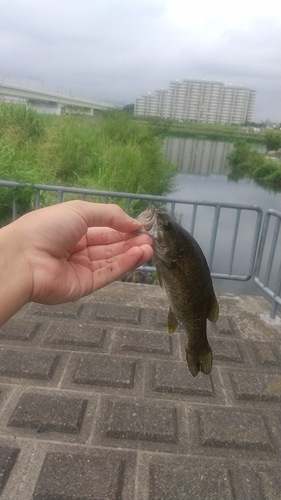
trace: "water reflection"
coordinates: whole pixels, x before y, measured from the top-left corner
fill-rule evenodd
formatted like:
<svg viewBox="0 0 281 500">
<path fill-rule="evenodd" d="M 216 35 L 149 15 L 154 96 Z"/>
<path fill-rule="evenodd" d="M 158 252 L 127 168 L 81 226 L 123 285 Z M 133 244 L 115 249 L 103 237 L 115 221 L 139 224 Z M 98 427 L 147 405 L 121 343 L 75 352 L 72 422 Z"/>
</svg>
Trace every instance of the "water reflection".
<svg viewBox="0 0 281 500">
<path fill-rule="evenodd" d="M 166 159 L 171 162 L 178 163 L 179 167 L 174 192 L 170 194 L 171 198 L 195 201 L 217 202 L 260 206 L 265 213 L 270 207 L 281 212 L 281 195 L 269 192 L 257 185 L 253 181 L 241 180 L 234 182 L 228 179 L 227 155 L 234 148 L 232 143 L 168 137 L 165 142 L 164 149 Z M 228 272 L 228 266 L 234 223 L 234 214 L 232 210 L 225 209 L 221 217 L 212 268 L 213 272 L 220 273 Z M 254 228 L 254 214 L 247 213 L 240 227 L 236 246 L 233 272 L 239 274 L 247 273 L 249 259 Z M 202 208 L 195 226 L 194 234 L 208 259 L 210 243 L 210 234 L 212 227 L 212 208 Z M 261 293 L 252 280 L 243 282 L 215 279 L 214 284 L 217 291 L 222 292 L 242 293 L 256 295 Z M 189 231 L 191 218 L 190 210 L 186 205 L 177 206 L 176 217 Z M 278 262 L 275 262 L 273 272 L 277 271 Z M 277 241 L 279 246 L 281 251 L 281 242 Z"/>
<path fill-rule="evenodd" d="M 227 165 L 227 156 L 233 149 L 233 143 L 215 141 L 166 137 L 163 149 L 165 157 L 169 162 L 179 164 L 179 172 L 184 172 L 192 174 L 197 174 L 207 176 L 213 174 L 228 174 L 229 172 Z"/>
</svg>

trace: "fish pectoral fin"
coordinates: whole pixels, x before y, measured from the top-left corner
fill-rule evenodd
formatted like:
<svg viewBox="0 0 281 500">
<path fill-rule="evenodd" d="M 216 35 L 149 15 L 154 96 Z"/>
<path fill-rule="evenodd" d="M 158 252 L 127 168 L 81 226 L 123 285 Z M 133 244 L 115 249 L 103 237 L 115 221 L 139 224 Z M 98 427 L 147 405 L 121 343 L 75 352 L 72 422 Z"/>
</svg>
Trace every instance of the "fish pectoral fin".
<svg viewBox="0 0 281 500">
<path fill-rule="evenodd" d="M 217 299 L 214 293 L 210 310 L 209 311 L 207 319 L 213 323 L 217 321 L 219 314 L 219 307 Z"/>
<path fill-rule="evenodd" d="M 162 277 L 158 270 L 156 270 L 157 277 L 159 284 L 161 287 L 162 288 L 164 287 Z"/>
<path fill-rule="evenodd" d="M 168 332 L 171 334 L 175 333 L 177 330 L 179 326 L 179 322 L 171 307 L 169 309 L 167 320 L 167 324 Z"/>
</svg>

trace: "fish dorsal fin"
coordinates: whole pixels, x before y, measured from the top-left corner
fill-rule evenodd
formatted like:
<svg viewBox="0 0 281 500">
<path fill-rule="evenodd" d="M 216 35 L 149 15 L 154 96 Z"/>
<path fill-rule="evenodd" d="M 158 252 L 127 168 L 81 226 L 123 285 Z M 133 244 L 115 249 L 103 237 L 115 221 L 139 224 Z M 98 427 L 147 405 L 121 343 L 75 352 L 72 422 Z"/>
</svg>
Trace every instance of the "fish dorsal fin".
<svg viewBox="0 0 281 500">
<path fill-rule="evenodd" d="M 208 314 L 208 320 L 212 322 L 216 322 L 218 318 L 219 314 L 219 307 L 217 299 L 215 293 L 213 293 L 213 297 L 211 307 Z"/>
<path fill-rule="evenodd" d="M 172 310 L 171 306 L 170 306 L 167 319 L 167 324 L 168 332 L 171 334 L 175 333 L 177 330 L 179 326 L 179 322 L 177 318 Z"/>
</svg>

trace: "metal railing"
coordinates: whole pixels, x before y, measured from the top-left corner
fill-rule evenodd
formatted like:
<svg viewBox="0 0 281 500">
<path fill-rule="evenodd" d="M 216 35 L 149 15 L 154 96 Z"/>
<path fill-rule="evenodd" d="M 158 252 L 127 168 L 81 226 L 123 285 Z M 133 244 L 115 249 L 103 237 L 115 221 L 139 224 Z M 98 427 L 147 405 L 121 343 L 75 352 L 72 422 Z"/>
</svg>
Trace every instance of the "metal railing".
<svg viewBox="0 0 281 500">
<path fill-rule="evenodd" d="M 269 318 L 274 319 L 276 314 L 278 305 L 281 305 L 281 234 L 281 213 L 270 208 L 265 215 L 261 232 L 255 268 L 254 271 L 254 282 L 259 287 L 271 298 L 272 306 Z M 280 267 L 274 277 L 272 271 L 274 259 Z M 262 273 L 262 264 L 265 264 L 264 269 L 264 273 Z M 272 235 L 268 235 L 270 231 Z"/>
<path fill-rule="evenodd" d="M 170 197 L 86 189 L 60 186 L 22 184 L 8 181 L 0 181 L 0 187 L 11 188 L 16 191 L 13 197 L 11 218 L 15 220 L 18 216 L 18 207 L 17 196 L 18 190 L 28 187 L 33 189 L 33 206 L 35 210 L 41 207 L 42 194 L 48 192 L 54 192 L 56 197 L 52 200 L 52 204 L 64 202 L 68 195 L 84 200 L 91 199 L 104 203 L 115 202 L 119 199 L 125 200 L 124 210 L 130 213 L 133 200 L 143 200 L 150 204 L 160 203 L 170 215 L 177 217 L 184 211 L 188 211 L 184 225 L 188 225 L 187 230 L 197 238 L 202 247 L 202 242 L 196 232 L 206 233 L 207 225 L 209 230 L 208 249 L 204 249 L 211 272 L 213 278 L 241 281 L 248 281 L 253 275 L 255 270 L 255 282 L 273 302 L 271 317 L 275 316 L 277 308 L 281 303 L 280 296 L 281 264 L 277 278 L 274 292 L 269 287 L 269 279 L 274 258 L 277 254 L 277 243 L 280 226 L 281 213 L 271 210 L 267 216 L 261 232 L 263 213 L 260 207 L 252 205 L 247 205 L 191 201 L 171 198 Z M 272 216 L 277 217 L 279 227 L 275 231 L 267 266 L 267 273 L 263 284 L 260 280 L 259 275 L 263 258 L 268 225 L 267 219 Z M 219 242 L 221 247 L 228 249 L 224 252 L 226 270 L 216 269 L 222 267 L 221 258 L 218 258 Z M 238 248 L 241 240 L 247 238 L 247 252 Z M 155 271 L 153 266 L 142 266 L 143 271 Z M 226 213 L 231 222 L 225 220 Z M 258 248 L 258 257 L 255 268 L 256 257 Z M 201 212 L 201 225 L 200 222 L 200 210 Z M 243 272 L 240 267 L 244 267 Z"/>
</svg>

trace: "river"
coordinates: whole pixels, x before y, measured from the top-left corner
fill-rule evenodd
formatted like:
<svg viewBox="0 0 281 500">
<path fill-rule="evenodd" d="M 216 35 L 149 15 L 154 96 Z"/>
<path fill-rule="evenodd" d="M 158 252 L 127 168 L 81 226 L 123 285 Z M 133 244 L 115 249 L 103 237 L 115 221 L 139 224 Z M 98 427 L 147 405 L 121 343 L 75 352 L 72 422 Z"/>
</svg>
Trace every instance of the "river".
<svg viewBox="0 0 281 500">
<path fill-rule="evenodd" d="M 248 180 L 241 180 L 237 182 L 228 180 L 229 168 L 227 162 L 227 156 L 233 148 L 233 144 L 225 142 L 167 137 L 163 147 L 164 155 L 167 161 L 178 164 L 178 173 L 176 177 L 174 190 L 169 196 L 176 199 L 182 199 L 191 201 L 220 202 L 239 204 L 256 205 L 262 208 L 264 214 L 270 207 L 281 212 L 281 194 L 272 193 Z M 220 219 L 221 235 L 219 233 L 212 270 L 216 272 L 225 272 L 226 262 L 226 255 L 230 250 L 231 233 L 227 231 L 232 222 L 230 211 L 224 214 L 224 220 Z M 243 271 L 247 272 L 243 261 L 247 261 L 254 223 L 254 219 L 249 216 L 244 220 L 236 251 L 236 268 Z M 260 294 L 259 288 L 255 285 L 252 279 L 246 282 L 229 280 L 214 279 L 214 285 L 217 292 L 228 292 L 253 295 Z M 210 237 L 209 230 L 211 229 L 212 219 L 211 208 L 202 210 L 201 217 L 201 227 L 194 234 L 206 255 Z M 175 214 L 186 228 L 191 224 L 187 206 L 181 209 L 181 213 Z"/>
</svg>

